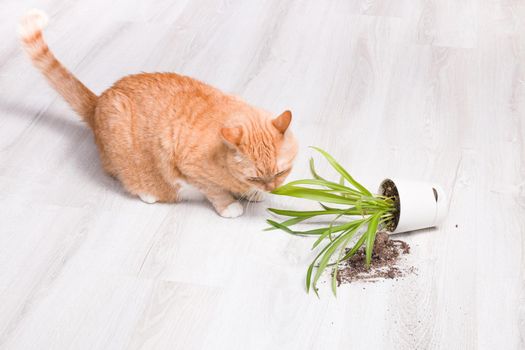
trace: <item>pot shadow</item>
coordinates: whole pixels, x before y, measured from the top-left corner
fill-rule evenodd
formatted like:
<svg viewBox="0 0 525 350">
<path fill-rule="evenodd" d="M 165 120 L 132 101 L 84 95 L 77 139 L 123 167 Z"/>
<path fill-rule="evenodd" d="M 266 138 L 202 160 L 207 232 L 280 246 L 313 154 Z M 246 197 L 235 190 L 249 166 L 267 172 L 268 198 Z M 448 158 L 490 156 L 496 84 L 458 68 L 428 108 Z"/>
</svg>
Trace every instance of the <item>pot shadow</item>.
<svg viewBox="0 0 525 350">
<path fill-rule="evenodd" d="M 392 237 L 394 237 L 397 239 L 405 240 L 411 238 L 428 235 L 429 233 L 431 234 L 436 232 L 434 231 L 438 231 L 439 227 L 428 227 L 430 228 L 426 228 L 417 230 L 409 231 L 398 233 L 393 234 Z"/>
</svg>

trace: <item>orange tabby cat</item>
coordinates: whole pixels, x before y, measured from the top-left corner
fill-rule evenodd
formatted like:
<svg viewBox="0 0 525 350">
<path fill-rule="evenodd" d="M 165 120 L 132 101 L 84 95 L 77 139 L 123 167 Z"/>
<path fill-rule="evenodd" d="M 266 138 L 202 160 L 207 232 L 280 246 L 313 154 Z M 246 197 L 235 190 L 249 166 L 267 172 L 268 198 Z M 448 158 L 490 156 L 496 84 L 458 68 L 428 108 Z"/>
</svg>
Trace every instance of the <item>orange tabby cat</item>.
<svg viewBox="0 0 525 350">
<path fill-rule="evenodd" d="M 248 105 L 239 98 L 225 94 L 214 88 L 191 78 L 171 73 L 138 74 L 123 78 L 99 96 L 95 95 L 65 68 L 50 51 L 42 36 L 42 30 L 48 22 L 45 14 L 37 10 L 32 10 L 21 20 L 20 33 L 22 42 L 33 63 L 43 74 L 51 85 L 89 125 L 93 131 L 103 165 L 106 171 L 120 180 L 128 192 L 139 197 L 147 203 L 180 201 L 182 187 L 192 185 L 205 195 L 222 217 L 237 217 L 243 213 L 243 207 L 236 199 L 243 198 L 260 201 L 262 191 L 269 191 L 281 184 L 291 169 L 297 150 L 296 140 L 288 128 L 291 121 L 291 113 L 286 111 L 274 119 L 267 112 Z"/>
</svg>

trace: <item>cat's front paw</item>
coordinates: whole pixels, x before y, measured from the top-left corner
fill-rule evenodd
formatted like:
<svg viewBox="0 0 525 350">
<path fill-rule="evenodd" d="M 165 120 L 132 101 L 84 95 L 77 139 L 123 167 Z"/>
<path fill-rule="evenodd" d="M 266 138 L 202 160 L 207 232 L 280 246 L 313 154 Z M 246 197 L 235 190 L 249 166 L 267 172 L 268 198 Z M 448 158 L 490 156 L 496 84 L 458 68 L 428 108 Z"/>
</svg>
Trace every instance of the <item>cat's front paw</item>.
<svg viewBox="0 0 525 350">
<path fill-rule="evenodd" d="M 235 201 L 219 212 L 219 215 L 225 218 L 235 218 L 241 216 L 243 213 L 243 207 L 239 202 Z"/>
</svg>

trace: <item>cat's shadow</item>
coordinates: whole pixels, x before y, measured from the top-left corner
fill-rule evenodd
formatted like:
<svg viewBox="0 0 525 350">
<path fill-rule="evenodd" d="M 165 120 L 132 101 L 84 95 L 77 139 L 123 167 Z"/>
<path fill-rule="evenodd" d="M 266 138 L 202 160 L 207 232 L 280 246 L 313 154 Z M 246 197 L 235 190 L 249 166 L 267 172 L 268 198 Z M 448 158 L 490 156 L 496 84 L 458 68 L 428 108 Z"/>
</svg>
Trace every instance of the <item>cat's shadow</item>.
<svg viewBox="0 0 525 350">
<path fill-rule="evenodd" d="M 140 199 L 126 192 L 121 183 L 116 179 L 105 172 L 100 161 L 98 150 L 95 144 L 93 134 L 88 125 L 81 122 L 78 116 L 72 111 L 67 112 L 55 110 L 54 102 L 39 110 L 33 107 L 26 105 L 12 104 L 2 101 L 0 104 L 0 113 L 3 118 L 25 118 L 38 125 L 38 127 L 44 127 L 63 138 L 67 138 L 66 147 L 70 148 L 63 153 L 74 154 L 73 160 L 75 166 L 83 176 L 83 181 L 92 181 L 102 188 L 109 188 L 117 195 L 140 202 Z M 202 206 L 214 211 L 210 203 L 204 199 L 178 203 L 157 203 L 154 205 L 183 205 Z M 256 210 L 249 208 L 256 204 L 244 202 L 246 210 L 245 215 L 250 216 L 255 215 Z M 86 142 L 81 153 L 79 147 L 79 142 Z M 13 143 L 6 148 L 16 147 L 17 138 Z"/>
<path fill-rule="evenodd" d="M 93 136 L 92 132 L 88 126 L 80 121 L 79 117 L 72 111 L 68 112 L 59 111 L 54 107 L 55 103 L 51 103 L 42 109 L 38 109 L 27 104 L 15 104 L 2 101 L 0 104 L 0 112 L 3 118 L 13 118 L 20 119 L 24 118 L 34 124 L 39 128 L 43 127 L 59 136 L 60 138 L 65 139 L 64 146 L 68 148 L 64 150 L 64 154 L 75 154 L 67 161 L 74 161 L 73 166 L 79 169 L 83 181 L 91 181 L 104 188 L 110 188 L 119 195 L 131 198 L 132 196 L 125 191 L 119 181 L 109 175 L 103 170 Z M 17 144 L 23 136 L 24 132 L 22 131 L 19 136 L 10 144 L 3 147 L 6 148 L 17 147 Z M 39 150 L 35 150 L 36 156 Z"/>
</svg>

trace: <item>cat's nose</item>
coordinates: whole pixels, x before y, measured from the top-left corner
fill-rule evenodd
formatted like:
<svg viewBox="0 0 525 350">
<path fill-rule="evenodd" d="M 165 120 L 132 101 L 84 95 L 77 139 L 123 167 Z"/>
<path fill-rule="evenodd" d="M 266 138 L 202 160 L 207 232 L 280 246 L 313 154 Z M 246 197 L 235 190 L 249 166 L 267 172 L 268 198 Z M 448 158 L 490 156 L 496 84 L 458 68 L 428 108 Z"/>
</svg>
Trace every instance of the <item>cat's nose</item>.
<svg viewBox="0 0 525 350">
<path fill-rule="evenodd" d="M 266 191 L 271 191 L 275 189 L 276 187 L 276 183 L 274 182 L 268 182 L 270 183 L 265 183 L 264 187 Z"/>
</svg>

